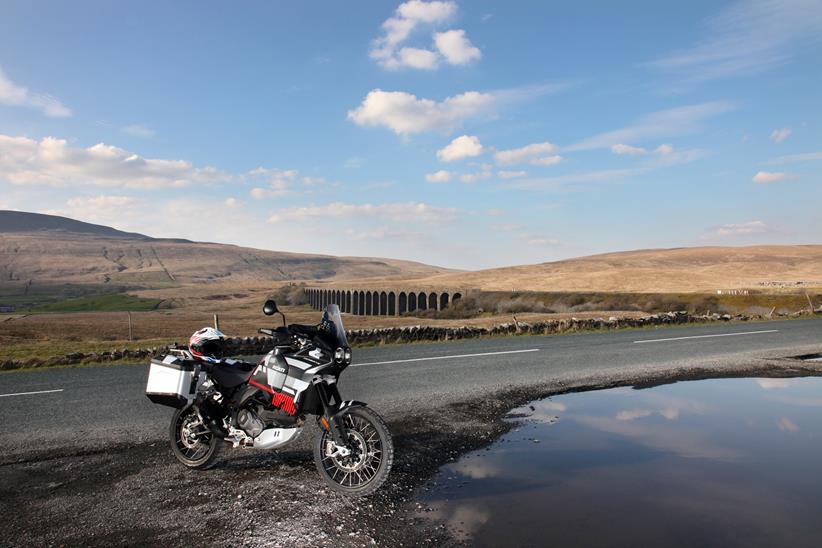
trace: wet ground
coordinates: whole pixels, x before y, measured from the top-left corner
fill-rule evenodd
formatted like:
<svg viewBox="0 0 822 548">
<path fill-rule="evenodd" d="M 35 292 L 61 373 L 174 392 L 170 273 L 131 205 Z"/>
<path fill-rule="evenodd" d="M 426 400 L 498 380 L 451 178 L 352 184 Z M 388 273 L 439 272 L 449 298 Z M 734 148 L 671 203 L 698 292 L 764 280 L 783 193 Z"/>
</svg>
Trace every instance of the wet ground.
<svg viewBox="0 0 822 548">
<path fill-rule="evenodd" d="M 477 546 L 819 546 L 822 535 L 822 387 L 822 377 L 805 378 L 738 378 L 682 382 L 639 390 L 626 387 L 557 396 L 540 400 L 516 409 L 509 415 L 516 426 L 490 446 L 467 454 L 444 467 L 418 491 L 419 515 L 432 526 L 443 525 L 455 538 Z"/>
</svg>

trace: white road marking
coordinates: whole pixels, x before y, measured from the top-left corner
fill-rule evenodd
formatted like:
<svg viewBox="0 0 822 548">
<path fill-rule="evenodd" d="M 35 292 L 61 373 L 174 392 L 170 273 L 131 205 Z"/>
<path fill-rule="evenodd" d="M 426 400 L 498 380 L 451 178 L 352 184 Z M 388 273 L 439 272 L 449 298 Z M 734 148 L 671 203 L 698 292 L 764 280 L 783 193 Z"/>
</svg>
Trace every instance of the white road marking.
<svg viewBox="0 0 822 548">
<path fill-rule="evenodd" d="M 775 333 L 780 330 L 773 329 L 771 330 L 765 330 L 745 332 L 730 333 L 703 335 L 678 337 L 672 338 L 651 339 L 632 341 L 637 344 L 684 340 L 691 339 L 696 339 L 720 337 L 725 337 L 760 334 Z"/>
<path fill-rule="evenodd" d="M 18 393 L 0 394 L 0 397 L 6 397 L 17 396 L 30 395 L 41 394 L 61 392 L 65 389 L 55 389 L 53 390 L 47 390 L 27 392 Z"/>
<path fill-rule="evenodd" d="M 539 349 L 526 349 L 524 350 L 503 351 L 469 354 L 440 356 L 430 357 L 395 360 L 376 362 L 370 362 L 357 364 L 353 364 L 352 367 L 361 366 L 412 362 L 438 360 L 465 358 L 476 357 L 500 355 L 511 354 L 535 352 L 539 351 Z"/>
</svg>

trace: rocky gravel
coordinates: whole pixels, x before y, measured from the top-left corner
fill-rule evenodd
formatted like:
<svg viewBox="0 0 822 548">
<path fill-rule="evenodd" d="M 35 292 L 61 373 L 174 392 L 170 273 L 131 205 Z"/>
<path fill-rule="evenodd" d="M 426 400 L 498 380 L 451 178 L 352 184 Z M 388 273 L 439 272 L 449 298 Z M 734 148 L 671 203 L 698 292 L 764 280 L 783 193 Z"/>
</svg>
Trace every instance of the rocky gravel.
<svg viewBox="0 0 822 548">
<path fill-rule="evenodd" d="M 505 389 L 480 397 L 436 407 L 393 412 L 387 418 L 395 443 L 395 465 L 387 484 L 373 496 L 356 499 L 341 497 L 324 486 L 315 469 L 309 447 L 314 432 L 312 426 L 292 450 L 259 452 L 224 449 L 217 465 L 208 471 L 190 471 L 176 462 L 165 440 L 105 447 L 94 450 L 41 451 L 8 459 L 0 457 L 0 546 L 25 546 L 204 545 L 215 546 L 439 546 L 460 545 L 440 524 L 418 516 L 427 510 L 416 502 L 415 494 L 441 465 L 491 443 L 513 425 L 502 419 L 509 410 L 523 403 L 557 393 L 625 385 L 644 386 L 683 380 L 727 376 L 779 376 L 822 375 L 822 363 L 782 359 L 707 369 L 688 368 L 658 372 L 638 371 L 553 382 L 527 388 Z"/>
</svg>

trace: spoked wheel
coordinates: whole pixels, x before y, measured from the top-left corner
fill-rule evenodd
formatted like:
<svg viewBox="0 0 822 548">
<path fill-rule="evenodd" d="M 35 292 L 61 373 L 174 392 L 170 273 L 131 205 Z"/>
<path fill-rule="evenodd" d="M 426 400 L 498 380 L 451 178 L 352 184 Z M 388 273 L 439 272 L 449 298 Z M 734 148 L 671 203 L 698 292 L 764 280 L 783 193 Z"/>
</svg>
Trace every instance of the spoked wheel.
<svg viewBox="0 0 822 548">
<path fill-rule="evenodd" d="M 193 469 L 206 469 L 212 464 L 217 452 L 219 440 L 202 422 L 194 407 L 190 406 L 177 410 L 173 415 L 170 428 L 170 438 L 172 451 L 177 459 L 186 466 Z"/>
<path fill-rule="evenodd" d="M 377 490 L 385 481 L 391 468 L 393 459 L 393 444 L 390 433 L 382 418 L 374 411 L 366 407 L 349 407 L 339 419 L 347 431 L 349 443 L 347 447 L 338 447 L 327 430 L 323 430 L 316 440 L 314 453 L 316 465 L 322 477 L 333 489 L 349 495 L 361 496 L 370 494 Z"/>
</svg>

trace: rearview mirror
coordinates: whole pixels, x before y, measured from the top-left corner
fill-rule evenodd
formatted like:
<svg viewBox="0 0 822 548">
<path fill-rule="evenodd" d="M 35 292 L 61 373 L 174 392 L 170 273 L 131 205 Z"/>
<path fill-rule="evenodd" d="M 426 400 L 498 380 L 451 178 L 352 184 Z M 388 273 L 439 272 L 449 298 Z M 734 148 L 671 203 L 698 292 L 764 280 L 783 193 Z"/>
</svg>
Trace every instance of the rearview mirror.
<svg viewBox="0 0 822 548">
<path fill-rule="evenodd" d="M 264 303 L 263 311 L 265 315 L 270 316 L 278 312 L 279 311 L 276 302 L 270 299 Z"/>
</svg>

